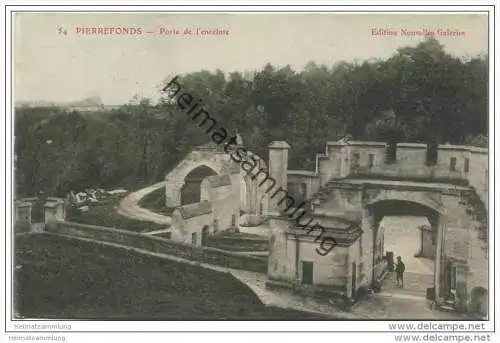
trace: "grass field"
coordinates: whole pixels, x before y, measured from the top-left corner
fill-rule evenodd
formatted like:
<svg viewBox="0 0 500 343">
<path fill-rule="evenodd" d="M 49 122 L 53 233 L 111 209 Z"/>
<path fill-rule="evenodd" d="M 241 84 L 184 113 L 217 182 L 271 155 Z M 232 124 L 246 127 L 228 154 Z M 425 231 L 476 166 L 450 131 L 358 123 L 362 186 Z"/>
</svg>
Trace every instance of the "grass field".
<svg viewBox="0 0 500 343">
<path fill-rule="evenodd" d="M 78 211 L 73 211 L 66 220 L 87 224 L 110 227 L 137 232 L 149 231 L 165 229 L 165 225 L 162 225 L 150 222 L 136 220 L 120 215 L 117 211 L 118 204 L 124 197 L 124 195 L 112 195 L 96 203 L 91 203 L 89 206 L 89 211 L 82 213 Z"/>
<path fill-rule="evenodd" d="M 15 291 L 14 307 L 18 313 L 26 318 L 121 320 L 305 320 L 322 320 L 322 317 L 296 311 L 265 307 L 250 290 L 231 276 L 192 266 L 173 262 L 150 256 L 141 255 L 131 251 L 66 238 L 46 235 L 17 236 L 15 244 Z"/>
</svg>

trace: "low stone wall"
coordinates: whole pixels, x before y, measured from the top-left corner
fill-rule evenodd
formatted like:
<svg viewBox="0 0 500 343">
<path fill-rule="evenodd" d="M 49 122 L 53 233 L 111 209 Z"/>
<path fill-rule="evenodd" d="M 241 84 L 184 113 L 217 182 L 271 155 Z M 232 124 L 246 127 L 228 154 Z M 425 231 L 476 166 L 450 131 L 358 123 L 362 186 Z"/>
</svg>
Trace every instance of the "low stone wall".
<svg viewBox="0 0 500 343">
<path fill-rule="evenodd" d="M 257 257 L 235 254 L 231 252 L 219 249 L 207 247 L 197 247 L 192 245 L 179 243 L 166 239 L 124 230 L 64 221 L 57 221 L 46 226 L 46 232 L 54 234 L 93 239 L 106 242 L 124 245 L 153 252 L 172 255 L 189 260 L 198 261 L 221 266 L 258 272 L 267 273 L 267 260 Z"/>
</svg>

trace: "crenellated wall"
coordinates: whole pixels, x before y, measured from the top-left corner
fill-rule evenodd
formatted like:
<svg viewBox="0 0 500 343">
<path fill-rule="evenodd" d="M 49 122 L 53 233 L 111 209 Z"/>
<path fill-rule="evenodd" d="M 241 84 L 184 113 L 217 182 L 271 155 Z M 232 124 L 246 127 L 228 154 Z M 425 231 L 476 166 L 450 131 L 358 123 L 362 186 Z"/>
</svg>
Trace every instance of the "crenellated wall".
<svg viewBox="0 0 500 343">
<path fill-rule="evenodd" d="M 325 152 L 316 156 L 316 171 L 288 170 L 288 183 L 299 185 L 303 183 L 307 184 L 307 195 L 311 196 L 333 179 L 339 179 L 347 177 L 402 180 L 411 181 L 445 183 L 469 183 L 476 191 L 482 201 L 488 205 L 488 150 L 483 148 L 453 145 L 437 145 L 437 161 L 433 164 L 427 164 L 427 145 L 419 143 L 397 143 L 396 158 L 393 163 L 386 163 L 386 143 L 380 142 L 340 141 L 342 142 L 327 142 Z"/>
<path fill-rule="evenodd" d="M 313 205 L 310 210 L 311 218 L 336 240 L 337 244 L 326 256 L 317 253 L 319 239 L 311 234 L 311 230 L 297 227 L 293 222 L 277 217 L 270 220 L 270 247 L 268 271 L 268 285 L 287 285 L 301 291 L 320 291 L 324 289 L 352 298 L 360 287 L 370 287 L 379 279 L 388 263 L 383 258 L 384 233 L 379 224 L 383 217 L 389 215 L 410 215 L 427 217 L 432 231 L 436 232 L 437 242 L 423 241 L 427 250 L 434 249 L 435 267 L 434 283 L 439 305 L 451 300 L 457 309 L 474 312 L 477 301 L 471 299 L 484 291 L 487 299 L 488 279 L 488 261 L 481 216 L 476 216 L 470 213 L 476 211 L 473 193 L 485 200 L 487 193 L 488 154 L 486 149 L 447 145 L 438 145 L 433 157 L 426 144 L 412 143 L 399 143 L 390 150 L 383 142 L 327 142 L 325 154 L 317 154 L 316 172 L 288 170 L 285 178 L 282 171 L 287 165 L 287 143 L 271 144 L 270 164 L 272 176 L 281 184 L 286 181 L 289 195 L 308 198 Z M 455 285 L 450 285 L 451 274 L 455 275 Z M 307 265 L 307 276 L 304 276 L 303 265 Z"/>
</svg>

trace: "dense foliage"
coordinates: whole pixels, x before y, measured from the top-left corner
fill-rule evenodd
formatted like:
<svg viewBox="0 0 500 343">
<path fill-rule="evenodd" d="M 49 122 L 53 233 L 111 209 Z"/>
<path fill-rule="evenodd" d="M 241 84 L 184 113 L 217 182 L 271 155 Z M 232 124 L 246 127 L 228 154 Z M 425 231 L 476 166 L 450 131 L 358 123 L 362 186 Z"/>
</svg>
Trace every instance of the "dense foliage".
<svg viewBox="0 0 500 343">
<path fill-rule="evenodd" d="M 488 72 L 487 57 L 480 56 L 466 60 L 447 54 L 436 40 L 430 39 L 414 47 L 401 48 L 386 60 L 372 60 L 359 63 L 338 63 L 331 67 L 309 63 L 302 71 L 294 71 L 289 66 L 277 68 L 269 64 L 256 73 L 231 73 L 200 71 L 180 76 L 180 82 L 190 93 L 203 100 L 204 107 L 226 129 L 239 131 L 248 149 L 266 158 L 266 145 L 273 140 L 286 140 L 292 146 L 290 168 L 312 169 L 316 152 L 324 151 L 325 141 L 338 139 L 348 134 L 359 140 L 390 140 L 419 142 L 487 145 L 488 123 Z M 195 145 L 206 142 L 209 138 L 180 111 L 175 103 L 164 99 L 155 104 L 143 99 L 114 110 L 82 113 L 53 108 L 18 108 L 15 114 L 15 140 L 17 192 L 30 195 L 42 188 L 49 194 L 62 194 L 73 188 L 123 186 L 159 181 Z"/>
</svg>

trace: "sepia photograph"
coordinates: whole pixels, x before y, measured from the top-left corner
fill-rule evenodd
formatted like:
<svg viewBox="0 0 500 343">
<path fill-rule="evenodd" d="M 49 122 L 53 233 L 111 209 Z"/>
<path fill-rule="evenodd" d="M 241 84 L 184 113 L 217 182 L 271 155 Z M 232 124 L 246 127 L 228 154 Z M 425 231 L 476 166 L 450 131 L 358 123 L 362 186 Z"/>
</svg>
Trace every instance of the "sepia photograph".
<svg viewBox="0 0 500 343">
<path fill-rule="evenodd" d="M 11 246 L 12 293 L 10 318 L 21 330 L 29 321 L 50 320 L 43 330 L 64 330 L 70 321 L 327 321 L 340 330 L 344 321 L 385 321 L 385 331 L 406 331 L 441 329 L 474 332 L 492 320 L 494 255 L 489 220 L 490 114 L 490 21 L 488 11 L 408 12 L 234 12 L 96 12 L 12 12 L 12 157 L 12 199 L 12 228 L 6 243 Z"/>
</svg>

